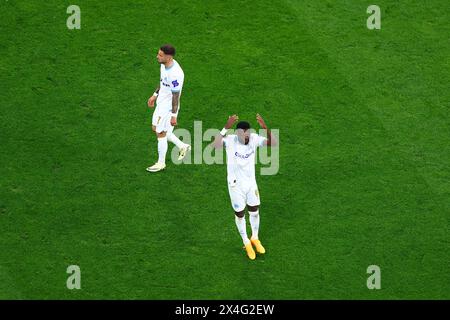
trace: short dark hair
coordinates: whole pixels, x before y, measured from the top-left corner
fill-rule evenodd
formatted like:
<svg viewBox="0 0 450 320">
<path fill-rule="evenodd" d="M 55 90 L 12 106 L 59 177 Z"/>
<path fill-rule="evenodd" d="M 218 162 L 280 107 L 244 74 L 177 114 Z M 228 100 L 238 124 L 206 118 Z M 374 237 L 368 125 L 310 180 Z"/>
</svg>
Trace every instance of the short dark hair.
<svg viewBox="0 0 450 320">
<path fill-rule="evenodd" d="M 249 129 L 250 129 L 250 124 L 248 122 L 244 121 L 241 121 L 237 123 L 236 128 L 237 129 L 243 129 L 245 131 Z"/>
<path fill-rule="evenodd" d="M 166 54 L 168 55 L 175 56 L 175 47 L 170 44 L 165 44 L 161 46 L 160 49 L 162 51 Z"/>
</svg>

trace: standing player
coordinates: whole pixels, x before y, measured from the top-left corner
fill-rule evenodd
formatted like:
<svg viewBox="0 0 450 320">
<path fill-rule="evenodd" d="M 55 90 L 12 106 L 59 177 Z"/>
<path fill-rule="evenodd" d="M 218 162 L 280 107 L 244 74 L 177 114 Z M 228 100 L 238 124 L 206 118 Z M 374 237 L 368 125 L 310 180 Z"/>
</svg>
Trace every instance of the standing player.
<svg viewBox="0 0 450 320">
<path fill-rule="evenodd" d="M 241 120 L 236 127 L 237 130 L 236 135 L 227 135 L 226 133 L 238 119 L 237 115 L 230 116 L 223 130 L 215 137 L 214 148 L 220 148 L 225 145 L 227 160 L 227 172 L 228 188 L 232 206 L 235 212 L 235 222 L 244 244 L 248 257 L 252 260 L 256 258 L 256 255 L 252 245 L 255 246 L 257 252 L 261 254 L 265 254 L 265 249 L 262 245 L 258 237 L 260 219 L 259 212 L 260 199 L 255 176 L 255 154 L 258 147 L 269 146 L 274 146 L 276 142 L 261 116 L 257 113 L 256 118 L 260 126 L 267 131 L 267 138 L 254 133 L 250 133 L 250 123 Z M 249 214 L 249 218 L 252 231 L 251 240 L 247 235 L 245 215 L 245 207 L 247 207 Z"/>
<path fill-rule="evenodd" d="M 158 141 L 158 161 L 152 166 L 146 169 L 150 172 L 158 172 L 166 168 L 165 160 L 168 147 L 168 141 L 173 142 L 179 149 L 179 155 L 178 160 L 182 160 L 191 146 L 180 141 L 173 133 L 174 126 L 177 126 L 177 120 L 180 104 L 180 100 L 184 79 L 184 73 L 177 61 L 173 58 L 175 55 L 175 49 L 172 45 L 166 44 L 159 49 L 157 56 L 157 60 L 161 64 L 160 71 L 160 84 L 148 101 L 148 106 L 153 108 L 156 100 L 156 107 L 153 114 L 152 121 L 152 130 L 156 133 Z"/>
</svg>

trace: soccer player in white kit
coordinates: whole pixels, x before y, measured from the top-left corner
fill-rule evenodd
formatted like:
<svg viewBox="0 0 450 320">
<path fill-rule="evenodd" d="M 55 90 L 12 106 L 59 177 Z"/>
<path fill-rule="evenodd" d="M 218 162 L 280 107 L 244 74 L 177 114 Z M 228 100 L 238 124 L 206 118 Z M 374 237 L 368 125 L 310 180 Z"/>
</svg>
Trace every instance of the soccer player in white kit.
<svg viewBox="0 0 450 320">
<path fill-rule="evenodd" d="M 165 160 L 168 147 L 168 141 L 173 142 L 179 149 L 179 155 L 178 160 L 182 160 L 190 149 L 191 146 L 180 141 L 173 133 L 174 126 L 177 126 L 177 118 L 180 106 L 180 98 L 184 81 L 184 72 L 176 60 L 174 60 L 175 53 L 175 49 L 172 45 L 166 44 L 159 49 L 157 56 L 157 60 L 161 64 L 160 71 L 160 84 L 148 101 L 148 106 L 153 108 L 156 101 L 156 107 L 153 114 L 152 121 L 152 130 L 156 133 L 158 141 L 158 160 L 154 165 L 147 168 L 148 172 L 158 172 L 166 168 Z"/>
<path fill-rule="evenodd" d="M 238 119 L 237 115 L 230 116 L 223 130 L 216 137 L 214 143 L 214 148 L 221 148 L 224 144 L 226 152 L 228 188 L 232 206 L 235 212 L 235 222 L 238 230 L 242 238 L 248 257 L 252 260 L 256 259 L 256 254 L 253 248 L 254 245 L 256 250 L 259 254 L 265 254 L 265 249 L 261 243 L 258 236 L 260 220 L 259 211 L 260 199 L 255 176 L 255 155 L 258 147 L 269 146 L 274 146 L 276 142 L 261 116 L 257 114 L 256 118 L 261 127 L 267 131 L 267 138 L 254 133 L 250 133 L 250 123 L 241 120 L 236 127 L 237 130 L 236 135 L 227 135 L 226 133 Z M 247 235 L 245 215 L 245 206 L 248 210 L 252 234 L 250 240 Z"/>
</svg>

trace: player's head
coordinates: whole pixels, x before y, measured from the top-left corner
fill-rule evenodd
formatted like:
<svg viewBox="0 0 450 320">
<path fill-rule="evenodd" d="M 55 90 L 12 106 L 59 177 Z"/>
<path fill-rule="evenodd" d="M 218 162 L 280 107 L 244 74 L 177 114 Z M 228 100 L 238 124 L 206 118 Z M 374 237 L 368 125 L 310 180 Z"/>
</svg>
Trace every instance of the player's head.
<svg viewBox="0 0 450 320">
<path fill-rule="evenodd" d="M 170 62 L 173 58 L 175 55 L 175 49 L 172 45 L 168 44 L 164 44 L 166 45 L 161 46 L 159 50 L 157 55 L 157 59 L 160 64 L 164 64 Z"/>
<path fill-rule="evenodd" d="M 236 130 L 238 138 L 239 141 L 244 144 L 248 144 L 250 137 L 250 125 L 248 122 L 244 121 L 241 121 L 237 123 L 236 128 L 238 130 Z"/>
</svg>

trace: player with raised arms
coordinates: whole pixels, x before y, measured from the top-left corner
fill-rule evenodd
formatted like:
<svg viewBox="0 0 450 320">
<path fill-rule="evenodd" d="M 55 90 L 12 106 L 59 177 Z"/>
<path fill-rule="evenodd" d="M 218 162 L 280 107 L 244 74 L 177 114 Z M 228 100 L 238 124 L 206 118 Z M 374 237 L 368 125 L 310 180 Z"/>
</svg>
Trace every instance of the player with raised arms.
<svg viewBox="0 0 450 320">
<path fill-rule="evenodd" d="M 158 160 L 154 165 L 147 168 L 148 172 L 158 172 L 166 168 L 165 160 L 168 147 L 168 141 L 173 142 L 179 149 L 179 155 L 178 160 L 182 160 L 190 149 L 191 146 L 180 141 L 173 133 L 174 126 L 177 126 L 177 118 L 180 107 L 180 98 L 184 81 L 184 73 L 178 62 L 174 59 L 175 53 L 175 49 L 171 44 L 167 44 L 160 47 L 156 58 L 160 64 L 160 83 L 153 94 L 148 101 L 148 106 L 152 108 L 156 104 L 152 119 L 152 130 L 156 133 L 158 141 Z"/>
<path fill-rule="evenodd" d="M 250 124 L 245 121 L 238 122 L 236 126 L 236 134 L 227 135 L 227 130 L 231 128 L 238 119 L 237 115 L 230 116 L 222 131 L 215 138 L 213 144 L 214 148 L 221 148 L 225 145 L 227 164 L 227 172 L 228 188 L 232 206 L 235 212 L 235 221 L 236 225 L 245 247 L 248 257 L 252 260 L 256 259 L 256 254 L 253 245 L 259 254 L 264 254 L 265 250 L 258 236 L 260 221 L 259 209 L 260 199 L 255 176 L 255 155 L 258 147 L 269 146 L 273 146 L 277 143 L 261 116 L 257 114 L 256 119 L 260 126 L 267 131 L 267 138 L 254 133 L 250 133 Z M 249 213 L 249 218 L 252 231 L 252 235 L 250 240 L 247 235 L 245 212 L 246 206 Z"/>
</svg>

